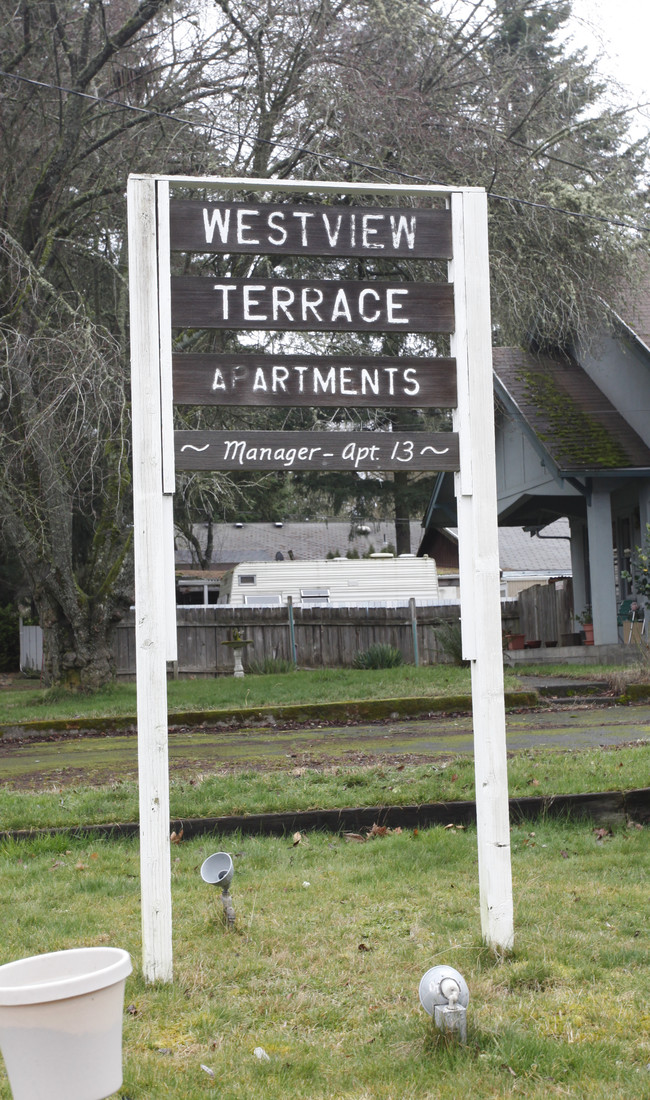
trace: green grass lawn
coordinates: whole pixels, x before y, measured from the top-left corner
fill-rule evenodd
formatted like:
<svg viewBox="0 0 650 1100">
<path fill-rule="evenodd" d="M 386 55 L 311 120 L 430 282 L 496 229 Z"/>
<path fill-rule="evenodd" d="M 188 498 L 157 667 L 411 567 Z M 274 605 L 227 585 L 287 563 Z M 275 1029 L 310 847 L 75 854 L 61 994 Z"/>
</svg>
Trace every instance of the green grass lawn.
<svg viewBox="0 0 650 1100">
<path fill-rule="evenodd" d="M 194 775 L 190 778 L 170 778 L 170 806 L 173 819 L 356 806 L 391 806 L 474 799 L 474 760 L 466 755 L 441 760 L 435 763 L 399 765 L 304 767 L 289 759 L 268 771 L 246 768 Z M 650 773 L 650 743 L 631 747 L 570 750 L 539 749 L 511 754 L 508 764 L 510 797 L 587 793 L 593 791 L 628 790 L 647 786 Z M 0 831 L 139 820 L 137 782 L 117 779 L 109 784 L 90 786 L 83 783 L 49 784 L 45 789 L 13 790 L 6 782 L 0 790 Z"/>
<path fill-rule="evenodd" d="M 469 671 L 451 666 L 426 667 L 402 666 L 395 669 L 368 671 L 348 669 L 307 670 L 271 675 L 248 675 L 242 679 L 231 677 L 172 680 L 168 682 L 168 705 L 170 712 L 196 711 L 292 704 L 316 705 L 325 702 L 421 695 L 435 697 L 448 694 L 466 694 L 471 691 Z M 87 696 L 73 696 L 59 691 L 35 690 L 5 691 L 0 698 L 0 719 L 5 722 L 31 719 L 134 715 L 136 711 L 136 683 L 123 683 Z"/>
<path fill-rule="evenodd" d="M 496 961 L 480 943 L 475 831 L 458 829 L 397 832 L 359 844 L 327 833 L 306 834 L 295 847 L 290 838 L 209 837 L 172 848 L 175 978 L 172 986 L 146 986 L 140 976 L 139 860 L 136 842 L 74 842 L 61 838 L 0 845 L 2 935 L 0 962 L 70 946 L 112 944 L 130 950 L 136 971 L 127 981 L 124 1021 L 124 1084 L 118 1095 L 131 1100 L 258 1100 L 455 1100 L 459 1097 L 600 1100 L 646 1100 L 650 1094 L 650 983 L 647 900 L 650 859 L 647 829 L 622 828 L 600 836 L 589 824 L 541 822 L 512 829 L 516 944 L 512 958 Z M 461 970 L 470 988 L 468 1045 L 463 1048 L 442 1043 L 418 1003 L 418 981 L 431 966 L 444 962 Z M 221 921 L 218 893 L 199 878 L 201 860 L 217 849 L 232 852 L 235 868 L 232 894 L 237 915 L 236 930 L 228 934 Z M 10 1100 L 9 1088 L 0 1067 L 0 1098 Z M 258 1061 L 254 1048 L 265 1049 L 270 1061 Z"/>
<path fill-rule="evenodd" d="M 349 669 L 306 670 L 274 675 L 248 675 L 242 679 L 231 677 L 170 681 L 168 685 L 168 705 L 171 713 L 178 712 L 294 704 L 313 706 L 321 703 L 420 696 L 432 698 L 471 694 L 470 670 L 450 665 L 419 667 L 404 665 L 394 669 L 366 671 Z M 77 695 L 39 688 L 3 689 L 0 695 L 0 724 L 33 720 L 132 716 L 136 711 L 136 683 L 122 683 L 90 695 Z M 605 671 L 601 666 L 567 669 L 566 673 L 592 679 L 603 678 Z M 505 670 L 506 690 L 521 690 L 521 681 L 513 671 Z M 547 675 L 558 675 L 555 669 Z"/>
</svg>

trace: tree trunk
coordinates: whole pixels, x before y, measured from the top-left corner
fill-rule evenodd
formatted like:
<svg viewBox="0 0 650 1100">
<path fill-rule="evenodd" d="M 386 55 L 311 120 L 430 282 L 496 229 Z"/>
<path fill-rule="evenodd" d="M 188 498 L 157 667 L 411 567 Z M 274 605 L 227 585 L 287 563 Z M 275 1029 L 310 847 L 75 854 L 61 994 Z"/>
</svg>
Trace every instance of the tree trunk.
<svg viewBox="0 0 650 1100">
<path fill-rule="evenodd" d="M 114 680 L 115 668 L 113 645 L 115 628 L 121 616 L 117 609 L 110 609 L 103 605 L 85 609 L 81 605 L 77 615 L 66 616 L 61 607 L 47 600 L 40 603 L 38 607 L 40 621 L 43 631 L 43 651 L 44 655 L 43 678 L 46 685 L 60 685 L 72 691 L 90 692 L 97 690 Z M 69 622 L 71 616 L 75 622 Z"/>
<path fill-rule="evenodd" d="M 408 473 L 404 471 L 395 471 L 394 476 L 394 502 L 396 549 L 396 554 L 411 554 L 411 540 L 410 523 L 411 519 L 408 486 Z"/>
</svg>

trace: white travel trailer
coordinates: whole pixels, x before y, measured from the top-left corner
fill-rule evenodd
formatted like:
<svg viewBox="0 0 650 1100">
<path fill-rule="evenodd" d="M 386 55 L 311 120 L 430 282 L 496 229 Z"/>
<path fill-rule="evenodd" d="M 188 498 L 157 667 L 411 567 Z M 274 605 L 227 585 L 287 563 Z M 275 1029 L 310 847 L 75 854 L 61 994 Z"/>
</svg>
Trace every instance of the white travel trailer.
<svg viewBox="0 0 650 1100">
<path fill-rule="evenodd" d="M 295 606 L 391 606 L 407 604 L 412 597 L 421 606 L 443 602 L 439 593 L 437 569 L 434 559 L 407 555 L 396 557 L 389 554 L 376 554 L 364 559 L 335 558 L 322 560 L 242 562 L 226 573 L 222 580 L 218 604 L 258 606 L 284 605 L 290 596 Z"/>
</svg>

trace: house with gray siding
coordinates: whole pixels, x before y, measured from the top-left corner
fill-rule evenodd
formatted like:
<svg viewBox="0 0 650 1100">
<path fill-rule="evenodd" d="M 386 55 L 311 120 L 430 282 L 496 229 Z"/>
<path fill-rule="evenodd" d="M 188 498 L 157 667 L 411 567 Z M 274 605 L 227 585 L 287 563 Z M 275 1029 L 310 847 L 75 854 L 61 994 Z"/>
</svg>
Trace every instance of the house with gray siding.
<svg viewBox="0 0 650 1100">
<path fill-rule="evenodd" d="M 517 348 L 493 348 L 494 385 L 496 409 L 498 524 L 541 531 L 562 516 L 569 522 L 575 615 L 592 608 L 595 644 L 608 644 L 620 641 L 619 614 L 622 601 L 634 594 L 625 576 L 635 547 L 641 545 L 650 517 L 650 278 L 646 289 L 631 306 L 627 319 L 612 313 L 609 330 L 585 345 L 577 344 L 569 353 L 537 354 Z M 452 477 L 440 476 L 424 522 L 428 532 L 450 525 L 455 515 Z"/>
</svg>

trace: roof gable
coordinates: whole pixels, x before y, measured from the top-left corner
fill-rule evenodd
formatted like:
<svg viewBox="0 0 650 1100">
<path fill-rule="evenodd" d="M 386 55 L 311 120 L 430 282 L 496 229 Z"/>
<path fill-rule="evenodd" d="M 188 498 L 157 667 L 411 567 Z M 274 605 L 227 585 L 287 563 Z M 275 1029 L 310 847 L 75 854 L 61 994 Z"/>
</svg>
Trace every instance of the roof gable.
<svg viewBox="0 0 650 1100">
<path fill-rule="evenodd" d="M 494 348 L 493 363 L 498 395 L 540 442 L 560 473 L 567 474 L 610 472 L 617 469 L 650 468 L 650 450 L 576 361 L 566 358 L 533 355 L 517 348 Z"/>
</svg>

